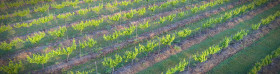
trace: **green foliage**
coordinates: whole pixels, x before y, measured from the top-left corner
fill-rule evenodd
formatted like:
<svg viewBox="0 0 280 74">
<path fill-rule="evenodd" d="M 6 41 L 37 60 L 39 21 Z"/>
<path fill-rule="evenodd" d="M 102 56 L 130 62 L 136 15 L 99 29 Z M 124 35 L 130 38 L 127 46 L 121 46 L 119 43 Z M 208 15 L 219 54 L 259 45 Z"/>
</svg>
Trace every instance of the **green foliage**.
<svg viewBox="0 0 280 74">
<path fill-rule="evenodd" d="M 124 28 L 126 29 L 122 30 L 120 35 L 130 35 L 135 31 L 136 27 L 136 26 L 133 25 L 128 28 Z"/>
<path fill-rule="evenodd" d="M 196 12 L 204 10 L 208 7 L 211 6 L 212 7 L 219 4 L 223 4 L 224 2 L 228 2 L 230 0 L 215 0 L 217 1 L 206 3 L 208 4 L 204 4 L 199 7 L 196 6 L 190 10 L 194 13 L 198 13 Z"/>
<path fill-rule="evenodd" d="M 34 7 L 34 12 L 44 12 L 48 10 L 50 6 L 49 4 L 46 4 L 41 7 Z"/>
<path fill-rule="evenodd" d="M 137 3 L 141 1 L 144 1 L 142 0 L 134 0 L 135 3 Z"/>
<path fill-rule="evenodd" d="M 238 41 L 242 39 L 243 39 L 243 37 L 247 35 L 248 31 L 247 29 L 247 31 L 243 30 L 241 30 L 241 31 L 234 35 L 233 38 L 234 40 Z"/>
<path fill-rule="evenodd" d="M 66 6 L 70 6 L 75 7 L 81 2 L 78 0 L 73 1 L 75 2 L 69 1 L 62 2 L 62 5 Z"/>
<path fill-rule="evenodd" d="M 72 26 L 72 27 L 74 30 L 83 31 L 85 27 L 86 28 L 87 27 L 84 22 L 85 21 L 81 21 L 81 22 L 77 24 Z"/>
<path fill-rule="evenodd" d="M 96 41 L 91 38 L 87 39 L 89 40 L 82 42 L 84 43 L 80 43 L 80 46 L 81 48 L 90 47 L 90 48 L 94 46 L 97 42 L 98 41 Z"/>
<path fill-rule="evenodd" d="M 1 15 L 0 20 L 9 18 L 11 16 L 7 13 L 6 15 Z"/>
<path fill-rule="evenodd" d="M 255 64 L 253 68 L 249 71 L 249 74 L 257 74 L 258 72 L 259 71 L 260 71 L 262 67 L 269 65 L 271 62 L 272 64 L 272 59 L 277 58 L 280 56 L 280 47 L 279 47 L 270 54 L 265 57 L 266 58 L 260 59 L 262 60 L 256 63 Z"/>
<path fill-rule="evenodd" d="M 193 31 L 189 29 L 185 29 L 183 30 L 182 30 L 178 32 L 177 33 L 178 36 L 181 37 L 185 37 L 191 34 L 192 32 Z"/>
<path fill-rule="evenodd" d="M 34 35 L 32 36 L 27 36 L 29 37 L 25 40 L 30 42 L 33 44 L 34 44 L 38 43 L 41 39 L 45 37 L 45 33 L 44 32 L 40 32 L 38 33 L 34 33 Z"/>
<path fill-rule="evenodd" d="M 130 9 L 132 10 L 128 13 L 125 13 L 124 16 L 129 19 L 131 19 L 136 12 L 136 10 L 134 10 Z"/>
<path fill-rule="evenodd" d="M 188 0 L 181 0 L 182 3 L 184 3 Z"/>
<path fill-rule="evenodd" d="M 179 18 L 180 17 L 183 17 L 186 13 L 187 12 L 182 12 L 178 13 Z"/>
<path fill-rule="evenodd" d="M 18 11 L 13 13 L 13 16 L 18 16 L 23 17 L 29 14 L 30 12 L 30 10 L 28 9 L 26 10 L 21 10 L 23 11 L 18 10 Z"/>
<path fill-rule="evenodd" d="M 211 55 L 216 53 L 222 49 L 222 47 L 219 47 L 217 44 L 216 46 L 208 47 L 210 48 L 204 51 L 200 54 L 194 55 L 193 57 L 195 61 L 198 61 L 203 62 L 207 60 L 207 56 Z"/>
<path fill-rule="evenodd" d="M 33 4 L 33 5 L 38 3 L 40 1 L 38 0 L 28 0 L 24 2 L 27 4 Z"/>
<path fill-rule="evenodd" d="M 0 7 L 1 8 L 5 10 L 6 9 L 7 9 L 5 2 L 1 2 Z"/>
<path fill-rule="evenodd" d="M 146 13 L 146 8 L 142 8 L 137 11 L 138 15 L 142 16 L 143 15 Z"/>
<path fill-rule="evenodd" d="M 280 56 L 280 47 L 277 48 L 277 49 L 273 51 L 273 56 L 272 54 L 273 58 L 276 58 Z"/>
<path fill-rule="evenodd" d="M 262 69 L 261 68 L 270 64 L 271 62 L 272 64 L 272 55 L 267 55 L 263 60 L 262 58 L 261 62 L 254 63 L 256 64 L 254 65 L 253 69 L 250 70 L 249 74 L 257 74 L 258 71 Z"/>
<path fill-rule="evenodd" d="M 87 9 L 80 9 L 79 11 L 78 9 L 78 14 L 83 15 L 85 15 L 91 10 Z"/>
<path fill-rule="evenodd" d="M 169 2 L 172 6 L 174 6 L 178 4 L 180 2 L 177 0 L 171 0 L 173 1 Z"/>
<path fill-rule="evenodd" d="M 118 38 L 120 36 L 126 35 L 130 35 L 135 31 L 136 27 L 137 26 L 132 25 L 134 26 L 130 26 L 129 28 L 125 28 L 125 29 L 120 31 L 116 31 L 111 35 L 106 35 L 104 34 L 103 38 L 105 38 L 103 39 L 107 41 L 110 40 L 114 40 Z"/>
<path fill-rule="evenodd" d="M 20 23 L 22 24 L 16 23 L 18 24 L 14 25 L 15 28 L 28 27 L 34 25 L 31 23 Z"/>
<path fill-rule="evenodd" d="M 2 25 L 0 29 L 0 33 L 5 32 L 3 31 L 8 31 L 14 29 L 9 25 Z"/>
<path fill-rule="evenodd" d="M 149 52 L 153 50 L 157 45 L 158 47 L 158 43 L 157 43 L 154 41 L 148 41 L 146 46 L 144 46 L 140 44 L 139 45 L 139 51 L 142 52 Z"/>
<path fill-rule="evenodd" d="M 71 72 L 66 74 L 89 74 L 89 72 L 85 71 L 75 71 L 77 72 L 69 71 Z"/>
<path fill-rule="evenodd" d="M 107 58 L 104 58 L 104 61 L 102 62 L 103 66 L 107 66 L 111 68 L 113 68 L 117 66 L 121 61 L 122 63 L 122 57 L 120 55 L 116 54 L 115 57 L 115 59 L 109 58 L 111 57 Z"/>
<path fill-rule="evenodd" d="M 69 71 L 71 72 L 66 74 L 87 74 L 92 73 L 96 70 L 94 69 L 92 69 L 88 71 L 75 71 L 77 72 Z"/>
<path fill-rule="evenodd" d="M 109 41 L 110 40 L 114 40 L 118 38 L 120 34 L 120 31 L 114 31 L 116 32 L 111 35 L 106 35 L 104 34 L 103 36 L 104 40 Z"/>
<path fill-rule="evenodd" d="M 53 20 L 54 17 L 51 13 L 49 16 L 43 17 L 36 20 L 36 19 L 31 22 L 33 24 L 37 24 L 38 25 L 44 23 L 46 23 L 52 20 Z"/>
<path fill-rule="evenodd" d="M 171 44 L 175 38 L 175 35 L 172 35 L 172 36 L 168 34 L 164 37 L 164 35 L 161 39 L 160 37 L 160 43 L 166 45 L 171 45 Z"/>
<path fill-rule="evenodd" d="M 131 59 L 132 60 L 136 58 L 138 54 L 139 53 L 140 53 L 136 47 L 134 52 L 130 51 L 126 51 L 125 54 L 125 56 L 123 56 L 125 60 L 125 62 L 129 62 L 127 61 Z"/>
<path fill-rule="evenodd" d="M 145 25 L 144 23 L 139 25 L 139 28 L 143 30 L 149 27 L 150 25 L 148 22 L 147 20 Z"/>
<path fill-rule="evenodd" d="M 199 8 L 196 6 L 190 10 L 194 13 L 195 13 L 199 11 Z"/>
<path fill-rule="evenodd" d="M 252 2 L 258 6 L 267 2 L 269 0 L 254 0 L 254 2 Z"/>
<path fill-rule="evenodd" d="M 51 4 L 51 7 L 58 9 L 64 8 L 66 6 L 65 3 L 59 4 L 58 4 L 54 2 L 54 3 Z"/>
<path fill-rule="evenodd" d="M 9 43 L 6 43 L 6 41 L 2 42 L 1 41 L 0 49 L 5 50 L 11 50 L 13 46 L 17 46 L 17 45 L 25 42 L 21 39 L 17 38 L 13 40 Z"/>
<path fill-rule="evenodd" d="M 267 18 L 261 19 L 261 22 L 257 24 L 252 25 L 252 29 L 254 30 L 258 30 L 261 24 L 264 25 L 266 25 L 275 20 L 275 18 L 280 16 L 280 11 L 278 11 L 272 15 L 268 16 Z"/>
<path fill-rule="evenodd" d="M 6 5 L 10 8 L 15 7 L 19 7 L 23 5 L 24 5 L 24 1 L 22 0 L 18 1 L 17 1 L 13 3 L 7 3 Z"/>
<path fill-rule="evenodd" d="M 176 45 L 174 47 L 175 50 L 181 50 L 181 47 Z"/>
<path fill-rule="evenodd" d="M 67 29 L 64 25 L 64 27 L 59 27 L 59 29 L 55 29 L 55 30 L 47 32 L 52 36 L 57 37 L 63 37 L 65 32 L 67 31 Z"/>
<path fill-rule="evenodd" d="M 76 51 L 76 47 L 77 47 L 75 39 L 73 39 L 72 42 L 73 42 L 71 46 L 70 47 L 60 48 L 59 48 L 55 50 L 53 50 L 45 54 L 40 55 L 34 54 L 33 55 L 31 59 L 28 55 L 27 59 L 29 62 L 30 63 L 42 64 L 42 65 L 46 63 L 47 63 L 50 58 L 56 57 L 60 55 L 67 55 L 67 62 L 69 57 L 69 56 L 75 49 Z"/>
<path fill-rule="evenodd" d="M 211 26 L 211 24 L 215 24 L 219 22 L 217 21 L 215 21 L 215 18 L 211 18 L 209 20 L 203 24 L 203 28 L 207 28 Z M 217 17 L 216 20 L 217 19 L 218 19 Z"/>
<path fill-rule="evenodd" d="M 99 24 L 103 22 L 103 18 L 98 20 L 93 20 L 85 21 L 87 22 L 82 21 L 79 23 L 75 25 L 72 25 L 72 28 L 75 30 L 77 30 L 81 32 L 87 27 L 92 26 L 99 26 Z"/>
<path fill-rule="evenodd" d="M 119 4 L 122 6 L 126 6 L 132 2 L 128 1 L 123 1 Z"/>
<path fill-rule="evenodd" d="M 99 6 L 97 7 L 92 8 L 92 11 L 96 11 L 94 12 L 99 13 L 102 8 L 103 10 L 103 4 L 99 4 Z"/>
<path fill-rule="evenodd" d="M 70 16 L 71 16 L 75 15 L 74 11 L 73 13 L 67 13 L 63 15 L 64 14 L 60 15 L 62 14 L 57 15 L 57 18 L 61 19 L 65 19 L 69 17 Z"/>
<path fill-rule="evenodd" d="M 149 8 L 147 8 L 153 12 L 158 8 L 160 8 L 156 5 L 152 5 L 154 6 L 149 6 Z"/>
<path fill-rule="evenodd" d="M 164 23 L 165 22 L 167 18 L 165 17 L 160 17 L 160 23 Z"/>
<path fill-rule="evenodd" d="M 253 24 L 252 27 L 253 30 L 258 30 L 261 24 L 262 23 L 257 23 L 259 24 Z"/>
<path fill-rule="evenodd" d="M 120 20 L 121 14 L 117 14 L 111 17 L 109 17 L 110 20 L 115 21 L 119 21 Z"/>
<path fill-rule="evenodd" d="M 182 72 L 183 70 L 184 72 L 185 68 L 189 63 L 190 62 L 186 62 L 185 59 L 182 61 L 180 61 L 178 65 L 175 65 L 175 67 L 167 70 L 166 74 L 173 74 L 178 71 Z"/>
<path fill-rule="evenodd" d="M 228 47 L 229 43 L 233 40 L 231 38 L 227 37 L 225 37 L 224 41 L 221 42 L 221 46 L 219 47 L 224 48 Z"/>
<path fill-rule="evenodd" d="M 114 10 L 114 8 L 116 8 L 117 3 L 116 5 L 110 4 L 112 3 L 107 3 L 106 6 L 107 9 L 110 10 Z"/>
<path fill-rule="evenodd" d="M 21 70 L 23 70 L 23 65 L 21 61 L 18 62 L 20 63 L 16 63 L 12 61 L 11 62 L 10 60 L 9 65 L 5 66 L 2 66 L 0 69 L 0 71 L 6 72 L 8 74 L 19 74 L 17 73 Z"/>
<path fill-rule="evenodd" d="M 159 8 L 165 8 L 170 5 L 170 2 L 166 2 L 162 4 L 161 4 Z"/>
<path fill-rule="evenodd" d="M 276 17 L 272 15 L 271 15 L 266 18 L 261 20 L 261 24 L 266 25 L 270 23 L 271 21 L 275 20 Z"/>
<path fill-rule="evenodd" d="M 33 55 L 31 59 L 30 56 L 27 56 L 27 61 L 30 63 L 42 64 L 42 65 L 46 63 L 47 63 L 50 58 L 48 55 L 44 55 L 34 54 Z"/>
<path fill-rule="evenodd" d="M 86 3 L 94 2 L 94 0 L 82 0 Z"/>
<path fill-rule="evenodd" d="M 5 40 L 4 42 L 1 42 L 0 49 L 4 50 L 8 50 L 12 49 L 13 45 L 12 45 L 8 43 L 7 44 Z"/>
<path fill-rule="evenodd" d="M 176 16 L 176 14 L 172 14 L 168 16 L 167 17 L 168 22 L 169 21 L 173 21 L 173 20 Z"/>
<path fill-rule="evenodd" d="M 226 20 L 233 17 L 233 13 L 231 12 L 227 12 L 225 13 L 223 18 Z"/>
<path fill-rule="evenodd" d="M 235 9 L 233 12 L 234 15 L 238 15 L 241 11 L 240 9 Z"/>
</svg>

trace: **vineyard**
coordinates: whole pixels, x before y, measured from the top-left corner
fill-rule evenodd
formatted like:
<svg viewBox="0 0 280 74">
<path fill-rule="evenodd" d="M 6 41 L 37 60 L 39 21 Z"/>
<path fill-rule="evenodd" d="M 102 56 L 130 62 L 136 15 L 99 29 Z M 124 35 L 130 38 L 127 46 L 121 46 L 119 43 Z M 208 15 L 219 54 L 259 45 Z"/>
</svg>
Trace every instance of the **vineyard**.
<svg viewBox="0 0 280 74">
<path fill-rule="evenodd" d="M 137 74 L 217 74 L 280 74 L 280 0 L 1 0 L 0 7 L 0 74 Z"/>
</svg>

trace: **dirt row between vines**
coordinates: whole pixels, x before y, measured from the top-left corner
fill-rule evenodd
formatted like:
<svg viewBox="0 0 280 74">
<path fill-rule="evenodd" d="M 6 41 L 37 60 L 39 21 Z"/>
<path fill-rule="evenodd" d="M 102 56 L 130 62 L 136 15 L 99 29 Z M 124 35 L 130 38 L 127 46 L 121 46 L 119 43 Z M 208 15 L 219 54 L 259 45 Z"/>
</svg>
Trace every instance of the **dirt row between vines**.
<svg viewBox="0 0 280 74">
<path fill-rule="evenodd" d="M 44 53 L 48 52 L 52 50 L 55 50 L 54 46 L 57 45 L 62 44 L 66 46 L 70 46 L 71 42 L 72 44 L 73 39 L 72 37 L 72 39 L 68 39 L 61 42 L 52 43 L 44 46 L 41 46 L 35 47 L 29 50 L 22 50 L 18 51 L 12 55 L 10 55 L 10 54 L 0 59 L 0 61 L 7 63 L 9 60 L 7 59 L 14 59 L 14 61 L 22 60 L 26 58 L 29 54 L 29 56 L 35 53 Z M 120 28 L 117 29 L 120 30 L 126 27 L 127 27 L 132 24 L 136 25 L 140 25 L 138 24 L 142 23 L 147 20 L 156 21 L 154 20 L 161 18 L 159 17 L 167 16 L 171 14 L 177 13 L 181 11 L 189 10 L 191 6 L 192 7 L 193 7 L 197 4 L 192 4 L 194 5 L 188 5 L 188 8 L 183 7 L 175 9 L 174 9 L 171 11 L 160 13 L 156 15 L 149 17 L 145 17 L 141 19 L 135 20 L 137 21 L 133 21 L 123 24 L 116 26 Z M 94 38 L 102 37 L 105 34 L 109 34 L 113 33 L 113 31 L 109 32 L 111 30 L 104 29 L 103 30 L 99 30 L 89 34 L 87 34 L 87 37 Z M 75 40 L 82 40 L 80 41 L 86 40 L 86 37 L 82 36 L 80 37 L 75 37 Z M 202 1 L 203 3 L 207 3 L 208 2 Z M 112 31 L 115 28 L 111 28 Z M 45 49 L 48 48 L 48 50 L 42 50 Z M 117 42 L 116 44 L 118 44 Z"/>
<path fill-rule="evenodd" d="M 76 65 L 82 64 L 92 59 L 97 58 L 101 56 L 105 55 L 114 51 L 117 50 L 121 49 L 125 47 L 130 44 L 134 44 L 139 43 L 133 40 L 135 39 L 130 39 L 123 42 L 113 46 L 107 47 L 102 50 L 103 53 L 91 53 L 88 55 L 81 57 L 82 58 L 76 57 L 71 59 L 68 63 L 66 62 L 65 61 L 57 65 L 49 66 L 47 68 L 40 70 L 32 72 L 34 73 L 52 73 L 60 71 L 62 69 L 66 70 Z M 186 24 L 195 22 L 199 20 L 210 16 L 211 15 L 216 14 L 221 11 L 225 11 L 226 9 L 223 7 L 221 7 L 217 9 L 212 11 L 213 12 L 206 12 L 202 14 L 186 19 L 180 22 L 157 29 L 151 32 L 144 33 L 138 37 L 137 36 L 137 40 L 141 41 L 147 39 L 148 39 L 156 35 L 158 35 L 168 31 L 173 30 L 180 27 L 185 25 Z M 233 7 L 234 3 L 233 5 L 228 5 L 227 8 L 228 9 L 234 8 Z M 236 6 L 238 4 L 237 2 Z"/>
<path fill-rule="evenodd" d="M 208 60 L 202 63 L 198 63 L 195 68 L 191 68 L 187 71 L 182 72 L 182 74 L 188 73 L 193 74 L 203 74 L 207 72 L 213 68 L 221 62 L 226 59 L 248 46 L 249 46 L 257 40 L 262 37 L 266 34 L 270 32 L 269 31 L 278 27 L 279 25 L 280 27 L 280 20 L 278 17 L 277 22 L 274 22 L 268 26 L 261 27 L 259 30 L 253 31 L 253 33 L 248 35 L 249 36 L 244 37 L 244 39 L 240 41 L 230 45 L 230 46 L 222 50 L 220 53 L 212 55 Z M 273 7 L 279 3 L 280 1 L 274 3 L 269 5 L 269 6 L 254 12 L 250 13 L 250 15 L 255 15 L 256 13 L 263 12 Z"/>
<path fill-rule="evenodd" d="M 272 63 L 264 67 L 262 67 L 262 69 L 257 73 L 260 74 L 277 74 L 279 72 L 280 68 L 280 57 L 272 59 Z M 280 24 L 279 22 L 278 24 Z"/>
<path fill-rule="evenodd" d="M 154 53 L 149 56 L 151 57 L 139 59 L 142 60 L 138 62 L 133 64 L 130 64 L 126 66 L 120 68 L 113 73 L 116 74 L 131 74 L 136 73 L 145 69 L 159 62 L 168 58 L 172 55 L 174 55 L 184 50 L 186 50 L 193 45 L 197 44 L 201 42 L 211 36 L 213 36 L 227 29 L 233 28 L 236 24 L 237 25 L 245 20 L 250 19 L 255 15 L 249 16 L 242 15 L 247 18 L 241 19 L 243 18 L 235 18 L 228 22 L 224 24 L 220 24 L 214 28 L 210 29 L 208 29 L 187 39 L 186 39 L 179 43 L 172 46 L 174 46 L 176 45 L 181 47 L 183 49 L 181 50 L 177 50 L 170 48 L 161 49 L 163 50 L 159 52 L 161 53 Z M 250 13 L 258 13 L 258 11 L 250 11 Z M 262 10 L 262 8 L 257 8 L 260 10 Z"/>
</svg>

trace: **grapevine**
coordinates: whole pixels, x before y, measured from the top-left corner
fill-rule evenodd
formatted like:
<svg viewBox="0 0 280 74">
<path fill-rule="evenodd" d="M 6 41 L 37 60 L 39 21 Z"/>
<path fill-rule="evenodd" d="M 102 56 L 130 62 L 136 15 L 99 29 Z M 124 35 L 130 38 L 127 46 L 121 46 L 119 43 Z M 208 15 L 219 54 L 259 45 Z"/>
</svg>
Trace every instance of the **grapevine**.
<svg viewBox="0 0 280 74">
<path fill-rule="evenodd" d="M 247 35 L 248 31 L 247 29 L 247 31 L 243 30 L 241 30 L 241 31 L 234 35 L 233 38 L 234 40 L 238 41 L 242 39 L 243 39 L 243 37 Z"/>
<path fill-rule="evenodd" d="M 193 31 L 189 29 L 185 29 L 183 30 L 178 32 L 177 35 L 180 37 L 185 37 L 191 34 L 192 32 Z"/>
<path fill-rule="evenodd" d="M 51 6 L 57 9 L 60 9 L 65 7 L 66 6 L 63 2 L 62 4 L 52 3 Z"/>
<path fill-rule="evenodd" d="M 48 10 L 50 6 L 49 4 L 46 4 L 41 7 L 40 7 L 35 8 L 34 6 L 34 12 L 44 12 Z"/>
<path fill-rule="evenodd" d="M 154 10 L 158 8 L 158 6 L 156 5 L 152 6 L 149 6 L 149 8 L 147 8 L 153 12 L 156 11 Z"/>
<path fill-rule="evenodd" d="M 129 1 L 123 1 L 119 4 L 122 6 L 126 6 L 130 3 L 132 2 Z"/>
<path fill-rule="evenodd" d="M 40 33 L 35 33 L 34 36 L 27 36 L 29 37 L 25 40 L 28 41 L 29 41 L 33 44 L 34 44 L 38 43 L 41 39 L 45 37 L 45 33 L 43 32 L 38 32 Z"/>
<path fill-rule="evenodd" d="M 164 37 L 160 38 L 160 42 L 165 45 L 171 45 L 171 41 L 172 43 L 175 38 L 175 35 L 172 35 L 172 36 L 168 34 L 169 35 L 167 35 Z"/>
<path fill-rule="evenodd" d="M 31 59 L 28 55 L 27 57 L 27 61 L 30 63 L 32 63 L 41 64 L 44 68 L 44 64 L 47 63 L 50 58 L 48 55 L 43 55 L 33 54 L 32 58 Z"/>
<path fill-rule="evenodd" d="M 183 70 L 184 72 L 185 68 L 189 63 L 190 62 L 186 62 L 185 59 L 182 61 L 180 61 L 178 65 L 175 65 L 175 67 L 167 70 L 166 74 L 173 74 L 178 71 L 182 72 Z"/>
<path fill-rule="evenodd" d="M 0 29 L 0 33 L 5 32 L 3 31 L 8 31 L 14 29 L 9 25 L 2 25 Z"/>
<path fill-rule="evenodd" d="M 140 9 L 137 11 L 138 15 L 142 16 L 143 15 L 146 13 L 146 8 L 141 8 L 143 9 Z"/>
<path fill-rule="evenodd" d="M 47 32 L 52 36 L 57 37 L 63 37 L 65 32 L 67 31 L 67 29 L 64 25 L 64 27 L 58 27 L 60 28 L 52 31 Z"/>
<path fill-rule="evenodd" d="M 94 12 L 99 13 L 102 8 L 103 10 L 103 4 L 99 4 L 99 6 L 97 7 L 92 8 L 92 11 L 96 11 Z"/>
<path fill-rule="evenodd" d="M 5 50 L 11 50 L 13 46 L 17 46 L 19 44 L 24 43 L 24 41 L 18 38 L 17 38 L 13 40 L 9 43 L 6 43 L 6 41 L 2 42 L 1 41 L 0 49 Z"/>
<path fill-rule="evenodd" d="M 120 20 L 121 14 L 117 14 L 111 17 L 109 17 L 110 20 L 115 21 L 119 21 Z"/>
<path fill-rule="evenodd" d="M 113 59 L 109 57 L 110 58 L 105 58 L 103 62 L 102 61 L 103 66 L 107 66 L 111 68 L 113 68 L 114 71 L 114 67 L 116 67 L 121 61 L 122 63 L 122 57 L 120 55 L 116 54 L 115 57 L 115 59 Z"/>
<path fill-rule="evenodd" d="M 150 25 L 147 20 L 146 24 L 141 24 L 140 23 L 139 28 L 143 30 L 149 27 Z"/>
<path fill-rule="evenodd" d="M 11 62 L 10 60 L 9 65 L 0 67 L 0 71 L 3 71 L 7 73 L 8 74 L 19 74 L 17 73 L 21 70 L 23 70 L 23 65 L 21 61 L 18 63 L 14 63 L 12 60 Z"/>
</svg>

